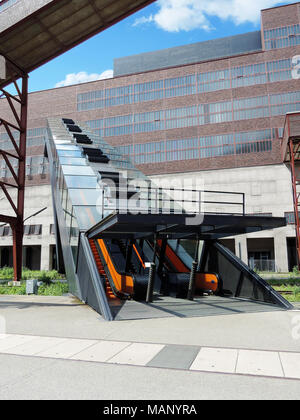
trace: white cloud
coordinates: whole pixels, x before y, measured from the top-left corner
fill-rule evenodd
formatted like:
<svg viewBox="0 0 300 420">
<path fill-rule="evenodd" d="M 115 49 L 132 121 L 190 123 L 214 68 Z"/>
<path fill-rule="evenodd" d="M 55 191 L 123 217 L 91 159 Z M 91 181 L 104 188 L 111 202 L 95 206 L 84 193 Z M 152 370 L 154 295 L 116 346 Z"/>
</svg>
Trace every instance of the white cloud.
<svg viewBox="0 0 300 420">
<path fill-rule="evenodd" d="M 68 86 L 76 84 L 85 83 L 93 81 L 106 79 L 114 77 L 113 76 L 113 70 L 107 70 L 100 74 L 95 73 L 89 74 L 88 73 L 84 71 L 77 73 L 73 73 L 66 75 L 65 79 L 62 81 L 58 82 L 55 86 L 56 88 L 61 87 Z"/>
<path fill-rule="evenodd" d="M 214 29 L 209 18 L 217 17 L 223 20 L 231 20 L 237 25 L 248 22 L 258 24 L 260 20 L 260 10 L 278 5 L 283 2 L 279 0 L 158 0 L 157 5 L 159 9 L 156 14 L 136 19 L 134 26 L 150 23 L 154 23 L 160 28 L 166 31 L 171 32 L 188 31 L 199 28 L 206 30 Z M 291 4 L 294 0 L 285 2 Z"/>
</svg>

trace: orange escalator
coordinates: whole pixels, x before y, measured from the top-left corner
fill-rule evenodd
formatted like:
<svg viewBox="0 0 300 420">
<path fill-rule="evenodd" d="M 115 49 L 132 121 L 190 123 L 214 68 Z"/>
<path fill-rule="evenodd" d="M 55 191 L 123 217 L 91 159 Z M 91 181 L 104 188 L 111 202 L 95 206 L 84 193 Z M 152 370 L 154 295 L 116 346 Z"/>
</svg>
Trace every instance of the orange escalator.
<svg viewBox="0 0 300 420">
<path fill-rule="evenodd" d="M 134 280 L 132 276 L 125 273 L 120 273 L 117 269 L 107 245 L 103 239 L 99 239 L 94 242 L 95 249 L 97 253 L 97 261 L 101 263 L 101 270 L 105 273 L 107 281 L 110 286 L 110 289 L 113 294 L 119 298 L 128 299 L 134 296 Z M 101 259 L 99 255 L 99 251 L 101 253 L 105 264 L 103 264 Z"/>
<path fill-rule="evenodd" d="M 108 299 L 118 299 L 116 295 L 113 292 L 108 279 L 103 265 L 100 257 L 95 243 L 94 240 L 89 240 L 90 245 L 100 276 L 104 278 L 105 280 L 105 286 L 106 294 Z"/>
<path fill-rule="evenodd" d="M 202 273 L 196 272 L 196 290 L 200 291 L 210 290 L 215 293 L 219 290 L 220 284 L 219 280 L 217 275 L 213 273 Z M 168 262 L 173 268 L 177 273 L 189 273 L 191 271 L 176 253 L 168 243 L 166 249 L 166 253 L 165 255 Z M 162 244 L 162 240 L 158 240 L 158 245 L 161 249 Z"/>
</svg>

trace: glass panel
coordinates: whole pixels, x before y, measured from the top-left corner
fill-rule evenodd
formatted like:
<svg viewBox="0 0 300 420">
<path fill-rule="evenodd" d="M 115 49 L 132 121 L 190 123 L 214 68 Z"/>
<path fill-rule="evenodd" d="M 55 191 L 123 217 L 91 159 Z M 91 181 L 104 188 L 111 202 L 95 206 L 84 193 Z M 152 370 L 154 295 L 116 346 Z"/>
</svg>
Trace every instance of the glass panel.
<svg viewBox="0 0 300 420">
<path fill-rule="evenodd" d="M 63 173 L 66 175 L 89 176 L 95 176 L 95 174 L 92 168 L 88 166 L 72 166 L 68 165 L 66 166 L 62 166 Z"/>
<path fill-rule="evenodd" d="M 65 176 L 65 178 L 68 188 L 88 188 L 86 189 L 92 188 L 96 188 L 97 184 L 97 177 L 81 176 Z"/>
<path fill-rule="evenodd" d="M 62 150 L 70 150 L 79 151 L 78 147 L 74 145 L 70 144 L 71 145 L 57 145 L 56 149 L 59 151 Z"/>
<path fill-rule="evenodd" d="M 63 165 L 82 166 L 87 165 L 86 159 L 84 158 L 74 158 L 62 157 L 60 159 L 60 163 Z"/>
<path fill-rule="evenodd" d="M 91 206 L 101 205 L 101 202 L 103 191 L 102 189 L 93 190 L 89 189 L 90 190 L 79 189 L 81 190 L 75 189 L 76 190 L 70 189 L 69 192 L 72 203 L 76 206 L 86 205 Z"/>
<path fill-rule="evenodd" d="M 80 229 L 89 229 L 100 221 L 102 220 L 102 214 L 101 209 L 99 212 L 97 207 L 79 206 L 74 206 L 74 210 L 77 220 Z"/>
<path fill-rule="evenodd" d="M 78 158 L 82 157 L 82 155 L 81 151 L 77 150 L 78 151 L 72 150 L 58 150 L 57 153 L 59 157 L 67 156 L 72 157 L 78 157 Z"/>
</svg>

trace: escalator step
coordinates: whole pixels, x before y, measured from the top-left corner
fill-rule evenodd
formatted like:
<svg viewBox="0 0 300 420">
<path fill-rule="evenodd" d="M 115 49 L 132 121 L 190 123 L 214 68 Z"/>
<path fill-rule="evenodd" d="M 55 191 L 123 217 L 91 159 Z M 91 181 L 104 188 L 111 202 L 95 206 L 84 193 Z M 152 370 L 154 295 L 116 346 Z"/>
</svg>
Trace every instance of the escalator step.
<svg viewBox="0 0 300 420">
<path fill-rule="evenodd" d="M 110 161 L 110 159 L 106 156 L 104 155 L 99 157 L 93 156 L 88 156 L 90 162 L 95 163 L 109 163 Z"/>
<path fill-rule="evenodd" d="M 76 123 L 71 119 L 64 118 L 62 119 L 65 124 L 73 125 Z"/>
<path fill-rule="evenodd" d="M 67 127 L 70 132 L 81 133 L 82 133 L 82 131 L 77 125 L 73 125 L 67 124 Z"/>
</svg>

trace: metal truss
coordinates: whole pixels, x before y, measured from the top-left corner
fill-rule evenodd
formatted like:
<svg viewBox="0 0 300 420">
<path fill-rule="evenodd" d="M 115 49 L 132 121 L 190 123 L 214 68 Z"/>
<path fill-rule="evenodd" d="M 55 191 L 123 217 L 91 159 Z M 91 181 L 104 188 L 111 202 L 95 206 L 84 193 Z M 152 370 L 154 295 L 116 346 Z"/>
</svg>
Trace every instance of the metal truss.
<svg viewBox="0 0 300 420">
<path fill-rule="evenodd" d="M 290 163 L 292 179 L 293 198 L 294 206 L 296 237 L 296 246 L 297 260 L 299 271 L 300 269 L 300 220 L 299 215 L 300 207 L 299 209 L 300 203 L 300 188 L 299 190 L 300 182 L 300 167 L 295 164 L 300 161 L 300 140 L 294 140 L 290 138 L 289 140 L 288 147 L 290 158 Z"/>
<path fill-rule="evenodd" d="M 0 98 L 6 99 L 7 106 L 11 112 L 12 122 L 0 117 L 0 127 L 3 127 L 12 145 L 10 152 L 0 149 L 0 156 L 4 159 L 11 175 L 8 183 L 0 179 L 0 187 L 5 195 L 12 209 L 13 216 L 3 215 L 0 209 L 0 221 L 10 225 L 13 233 L 13 255 L 14 281 L 20 281 L 22 276 L 22 251 L 24 227 L 24 209 L 25 187 L 26 165 L 26 148 L 27 126 L 28 100 L 28 74 L 21 69 L 8 59 L 6 57 L 6 70 L 11 78 L 11 85 L 16 91 L 16 96 L 10 93 L 0 85 Z M 17 161 L 18 170 L 16 171 L 11 163 L 11 158 Z M 11 192 L 15 195 L 15 190 L 17 197 L 15 201 Z M 15 139 L 15 131 L 17 134 L 18 140 Z"/>
</svg>

